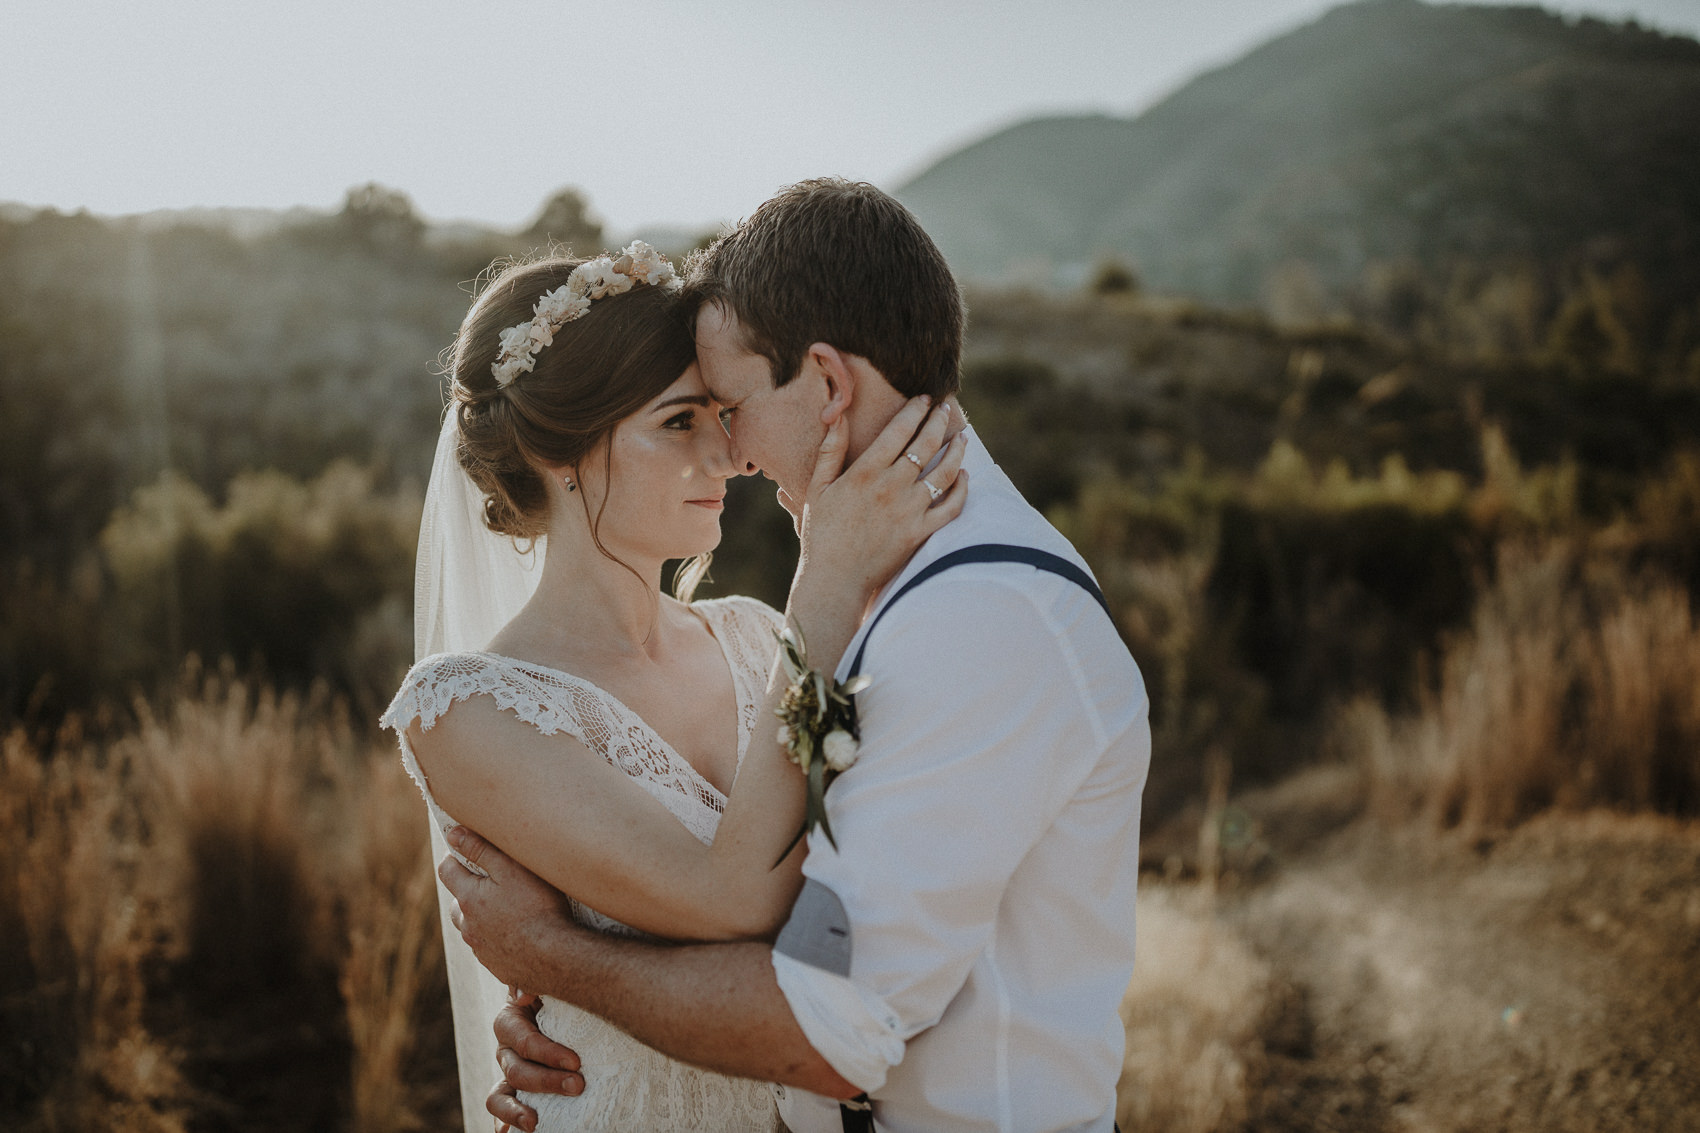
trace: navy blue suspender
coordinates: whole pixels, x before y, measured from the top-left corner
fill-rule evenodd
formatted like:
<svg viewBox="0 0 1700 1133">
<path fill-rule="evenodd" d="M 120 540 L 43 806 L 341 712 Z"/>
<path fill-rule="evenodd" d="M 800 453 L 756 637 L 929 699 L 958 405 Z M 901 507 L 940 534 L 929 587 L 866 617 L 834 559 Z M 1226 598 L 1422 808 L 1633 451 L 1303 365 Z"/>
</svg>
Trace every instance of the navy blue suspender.
<svg viewBox="0 0 1700 1133">
<path fill-rule="evenodd" d="M 956 566 L 977 563 L 1018 562 L 1061 576 L 1086 590 L 1106 612 L 1110 613 L 1106 599 L 1095 582 L 1083 569 L 1060 556 L 1025 546 L 1001 544 L 978 544 L 950 552 L 929 564 L 906 582 L 882 607 L 864 635 L 846 679 L 854 678 L 860 671 L 868 641 L 877 625 L 896 603 L 912 590 L 933 577 Z"/>
<path fill-rule="evenodd" d="M 865 633 L 846 677 L 851 680 L 860 673 L 868 642 L 879 623 L 895 604 L 912 590 L 940 573 L 960 565 L 979 563 L 1017 562 L 1058 575 L 1087 591 L 1108 615 L 1110 611 L 1105 597 L 1090 575 L 1075 564 L 1057 555 L 1024 546 L 1003 544 L 979 544 L 960 549 L 942 556 L 922 569 L 899 588 L 877 613 Z M 844 1133 L 874 1133 L 872 1107 L 867 1095 L 863 1094 L 847 1103 L 841 1103 L 841 1122 Z"/>
</svg>

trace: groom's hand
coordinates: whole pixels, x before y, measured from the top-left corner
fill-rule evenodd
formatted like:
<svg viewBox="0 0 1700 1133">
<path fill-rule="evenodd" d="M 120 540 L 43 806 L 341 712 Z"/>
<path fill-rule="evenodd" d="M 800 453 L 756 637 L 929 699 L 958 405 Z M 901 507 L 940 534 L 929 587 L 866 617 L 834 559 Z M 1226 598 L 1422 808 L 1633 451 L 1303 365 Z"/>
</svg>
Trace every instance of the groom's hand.
<svg viewBox="0 0 1700 1133">
<path fill-rule="evenodd" d="M 576 1096 L 583 1092 L 585 1084 L 576 1052 L 547 1038 L 536 1024 L 536 999 L 515 994 L 496 1018 L 493 1028 L 498 1044 L 497 1059 L 504 1075 L 487 1097 L 486 1108 L 497 1121 L 497 1133 L 507 1133 L 510 1127 L 528 1131 L 536 1129 L 537 1113 L 517 1097 L 516 1090 Z"/>
<path fill-rule="evenodd" d="M 450 912 L 451 920 L 482 965 L 506 985 L 547 990 L 550 984 L 546 961 L 550 941 L 573 928 L 563 895 L 475 833 L 459 825 L 446 833 L 450 846 L 487 875 L 478 877 L 451 854 L 439 862 L 438 875 L 455 900 Z"/>
</svg>

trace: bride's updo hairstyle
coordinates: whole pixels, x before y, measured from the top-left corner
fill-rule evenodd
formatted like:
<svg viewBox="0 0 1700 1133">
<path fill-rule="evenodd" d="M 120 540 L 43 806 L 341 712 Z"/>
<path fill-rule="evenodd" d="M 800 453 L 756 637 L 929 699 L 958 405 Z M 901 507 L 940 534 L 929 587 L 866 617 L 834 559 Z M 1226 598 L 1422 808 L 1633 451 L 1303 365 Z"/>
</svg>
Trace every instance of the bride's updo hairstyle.
<svg viewBox="0 0 1700 1133">
<path fill-rule="evenodd" d="M 524 541 L 546 535 L 549 510 L 543 466 L 579 465 L 624 420 L 668 388 L 695 360 L 694 341 L 683 303 L 672 289 L 637 282 L 626 291 L 596 299 L 581 314 L 554 329 L 551 342 L 534 351 L 531 368 L 501 385 L 492 370 L 504 350 L 503 333 L 532 319 L 540 298 L 567 285 L 569 275 L 586 260 L 554 256 L 503 267 L 488 280 L 465 318 L 450 351 L 451 400 L 461 433 L 457 460 L 486 498 L 484 519 L 490 530 Z M 606 556 L 597 533 L 602 507 L 593 516 L 585 502 L 593 539 Z M 604 471 L 612 482 L 612 446 L 604 450 Z"/>
</svg>

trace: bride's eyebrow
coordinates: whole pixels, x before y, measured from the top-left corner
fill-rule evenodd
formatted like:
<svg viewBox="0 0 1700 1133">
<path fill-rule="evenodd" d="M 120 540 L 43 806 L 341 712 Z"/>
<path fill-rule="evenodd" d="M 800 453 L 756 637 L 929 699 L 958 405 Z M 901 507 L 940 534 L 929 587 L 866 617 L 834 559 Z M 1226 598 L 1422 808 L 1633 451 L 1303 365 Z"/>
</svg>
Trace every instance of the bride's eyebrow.
<svg viewBox="0 0 1700 1133">
<path fill-rule="evenodd" d="M 660 402 L 651 409 L 653 413 L 677 405 L 686 404 L 706 408 L 710 405 L 710 399 L 702 395 L 680 395 Z"/>
</svg>

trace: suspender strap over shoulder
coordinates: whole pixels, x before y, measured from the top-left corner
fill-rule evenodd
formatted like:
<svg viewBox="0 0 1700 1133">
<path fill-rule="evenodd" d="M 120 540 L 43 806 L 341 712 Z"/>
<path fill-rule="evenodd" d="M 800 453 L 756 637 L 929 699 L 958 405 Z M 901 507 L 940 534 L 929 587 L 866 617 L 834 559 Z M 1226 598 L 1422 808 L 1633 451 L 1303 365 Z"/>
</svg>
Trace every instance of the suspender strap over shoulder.
<svg viewBox="0 0 1700 1133">
<path fill-rule="evenodd" d="M 1057 555 L 1020 545 L 996 544 L 978 544 L 949 553 L 926 566 L 904 584 L 878 611 L 865 634 L 847 675 L 847 680 L 860 674 L 868 641 L 879 623 L 895 604 L 915 588 L 937 575 L 954 567 L 967 564 L 1009 562 L 1022 563 L 1059 576 L 1081 587 L 1109 614 L 1108 604 L 1100 589 L 1087 572 L 1072 562 Z M 841 1105 L 840 1113 L 843 1133 L 874 1133 L 872 1104 L 867 1095 L 863 1094 Z"/>
<path fill-rule="evenodd" d="M 1025 546 L 1001 544 L 978 544 L 949 553 L 929 564 L 906 582 L 879 610 L 863 637 L 848 674 L 850 679 L 860 674 L 867 645 L 879 623 L 897 602 L 918 586 L 939 574 L 954 567 L 966 564 L 1008 562 L 1022 563 L 1062 577 L 1086 590 L 1106 612 L 1110 613 L 1106 599 L 1090 575 L 1072 562 L 1054 554 Z"/>
</svg>

